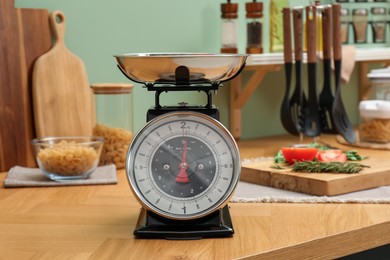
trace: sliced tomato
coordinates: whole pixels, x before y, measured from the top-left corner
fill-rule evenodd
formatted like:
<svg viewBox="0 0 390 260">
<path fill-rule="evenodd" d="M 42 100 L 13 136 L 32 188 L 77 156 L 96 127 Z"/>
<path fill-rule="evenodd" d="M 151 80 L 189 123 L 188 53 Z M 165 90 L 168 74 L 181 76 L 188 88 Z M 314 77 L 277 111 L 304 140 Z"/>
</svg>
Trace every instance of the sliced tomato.
<svg viewBox="0 0 390 260">
<path fill-rule="evenodd" d="M 281 150 L 285 160 L 290 164 L 292 164 L 296 161 L 312 161 L 316 156 L 318 152 L 318 148 L 306 147 L 283 147 Z"/>
<path fill-rule="evenodd" d="M 325 162 L 346 162 L 347 160 L 346 154 L 341 151 L 343 150 L 335 149 L 330 149 L 328 150 L 323 150 L 319 151 L 316 157 L 317 157 L 318 161 Z"/>
</svg>

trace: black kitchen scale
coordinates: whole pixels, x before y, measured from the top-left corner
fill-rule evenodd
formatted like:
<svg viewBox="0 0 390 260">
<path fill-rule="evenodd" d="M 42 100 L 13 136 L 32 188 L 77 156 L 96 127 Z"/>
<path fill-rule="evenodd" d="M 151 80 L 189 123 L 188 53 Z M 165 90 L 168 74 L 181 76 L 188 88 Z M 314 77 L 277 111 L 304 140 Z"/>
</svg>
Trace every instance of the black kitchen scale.
<svg viewBox="0 0 390 260">
<path fill-rule="evenodd" d="M 228 237 L 233 235 L 234 231 L 227 203 L 238 183 L 241 167 L 238 147 L 230 133 L 219 121 L 219 109 L 212 104 L 212 93 L 218 90 L 222 82 L 230 80 L 240 73 L 244 67 L 247 55 L 229 54 L 195 54 L 191 53 L 153 54 L 127 54 L 115 56 L 119 67 L 123 74 L 132 81 L 143 84 L 150 91 L 155 91 L 155 104 L 146 112 L 147 123 L 135 136 L 129 148 L 126 161 L 126 171 L 130 186 L 135 196 L 143 206 L 133 234 L 138 238 L 195 239 L 215 237 Z M 207 104 L 190 106 L 183 102 L 175 106 L 161 106 L 160 101 L 160 94 L 179 91 L 205 92 Z"/>
</svg>

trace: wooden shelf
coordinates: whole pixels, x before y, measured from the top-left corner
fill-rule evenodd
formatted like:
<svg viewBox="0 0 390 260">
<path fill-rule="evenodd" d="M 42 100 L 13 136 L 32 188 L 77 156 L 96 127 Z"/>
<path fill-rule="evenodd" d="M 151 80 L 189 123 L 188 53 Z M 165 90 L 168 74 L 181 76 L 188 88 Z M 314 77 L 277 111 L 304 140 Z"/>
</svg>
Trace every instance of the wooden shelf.
<svg viewBox="0 0 390 260">
<path fill-rule="evenodd" d="M 270 53 L 268 54 L 254 54 L 249 56 L 244 71 L 253 71 L 246 84 L 244 85 L 242 81 L 242 74 L 231 81 L 230 88 L 230 130 L 234 138 L 240 139 L 242 134 L 242 116 L 241 111 L 253 92 L 257 89 L 268 72 L 280 70 L 284 63 L 283 53 Z M 390 48 L 376 48 L 374 49 L 356 49 L 355 61 L 359 71 L 359 96 L 361 100 L 366 99 L 370 89 L 370 83 L 366 75 L 367 75 L 369 68 L 369 63 L 390 63 Z M 305 52 L 303 55 L 303 62 L 307 63 L 307 56 Z"/>
</svg>

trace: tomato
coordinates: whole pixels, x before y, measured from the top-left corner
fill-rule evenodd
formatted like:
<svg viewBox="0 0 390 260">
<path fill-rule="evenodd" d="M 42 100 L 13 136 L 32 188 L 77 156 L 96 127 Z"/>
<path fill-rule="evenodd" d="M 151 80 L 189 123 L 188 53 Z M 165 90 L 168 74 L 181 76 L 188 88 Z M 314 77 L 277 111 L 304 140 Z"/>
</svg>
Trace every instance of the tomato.
<svg viewBox="0 0 390 260">
<path fill-rule="evenodd" d="M 285 160 L 287 163 L 292 164 L 296 161 L 311 161 L 316 158 L 317 152 L 318 154 L 318 150 L 317 148 L 307 147 L 283 147 L 281 150 Z"/>
<path fill-rule="evenodd" d="M 342 152 L 342 150 L 336 149 L 330 149 L 328 150 L 323 150 L 319 151 L 316 157 L 317 157 L 318 161 L 325 162 L 341 162 L 343 163 L 347 161 L 347 157 L 345 153 Z"/>
</svg>

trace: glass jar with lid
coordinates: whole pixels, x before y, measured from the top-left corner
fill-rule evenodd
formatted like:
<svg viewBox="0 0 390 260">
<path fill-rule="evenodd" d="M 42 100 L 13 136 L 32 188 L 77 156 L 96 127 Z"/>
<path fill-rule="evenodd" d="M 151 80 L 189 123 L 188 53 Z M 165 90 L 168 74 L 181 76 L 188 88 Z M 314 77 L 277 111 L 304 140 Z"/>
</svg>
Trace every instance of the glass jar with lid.
<svg viewBox="0 0 390 260">
<path fill-rule="evenodd" d="M 125 163 L 127 151 L 133 136 L 133 101 L 132 90 L 133 86 L 131 84 L 111 83 L 104 83 L 102 84 L 95 84 L 91 85 L 95 97 L 96 117 L 96 124 L 93 130 L 93 134 L 104 138 L 104 143 L 99 165 L 115 164 L 118 170 L 125 167 Z"/>
<path fill-rule="evenodd" d="M 349 42 L 349 26 L 350 20 L 349 13 L 349 9 L 345 8 L 343 8 L 340 10 L 341 14 L 341 39 L 343 44 L 345 44 Z"/>
<path fill-rule="evenodd" d="M 374 143 L 390 143 L 390 68 L 383 68 L 381 69 L 374 69 L 367 75 L 371 82 L 371 94 L 367 95 L 368 100 L 359 101 L 359 109 L 361 120 L 361 122 L 358 129 L 360 141 Z"/>
<path fill-rule="evenodd" d="M 263 24 L 262 20 L 263 16 L 263 2 L 256 2 L 256 0 L 252 0 L 254 1 L 246 3 L 246 7 L 247 31 L 246 29 L 247 35 L 247 40 L 246 53 L 251 54 L 258 54 L 263 53 Z"/>
<path fill-rule="evenodd" d="M 237 39 L 238 35 L 237 36 L 238 27 L 237 23 L 238 13 L 238 3 L 232 3 L 228 0 L 227 3 L 221 4 L 221 9 L 222 15 L 221 13 L 222 23 L 222 30 L 221 34 L 222 42 L 221 53 L 238 53 L 237 43 Z"/>
<path fill-rule="evenodd" d="M 376 43 L 384 43 L 386 40 L 386 36 L 387 18 L 386 9 L 383 7 L 375 7 L 371 8 L 371 15 L 372 21 L 371 21 L 373 36 L 373 42 Z"/>
<path fill-rule="evenodd" d="M 368 18 L 368 10 L 364 8 L 357 8 L 359 9 L 354 9 L 352 15 L 352 22 L 354 34 L 354 42 L 357 43 L 366 43 L 367 39 L 366 34 L 367 36 Z"/>
</svg>

